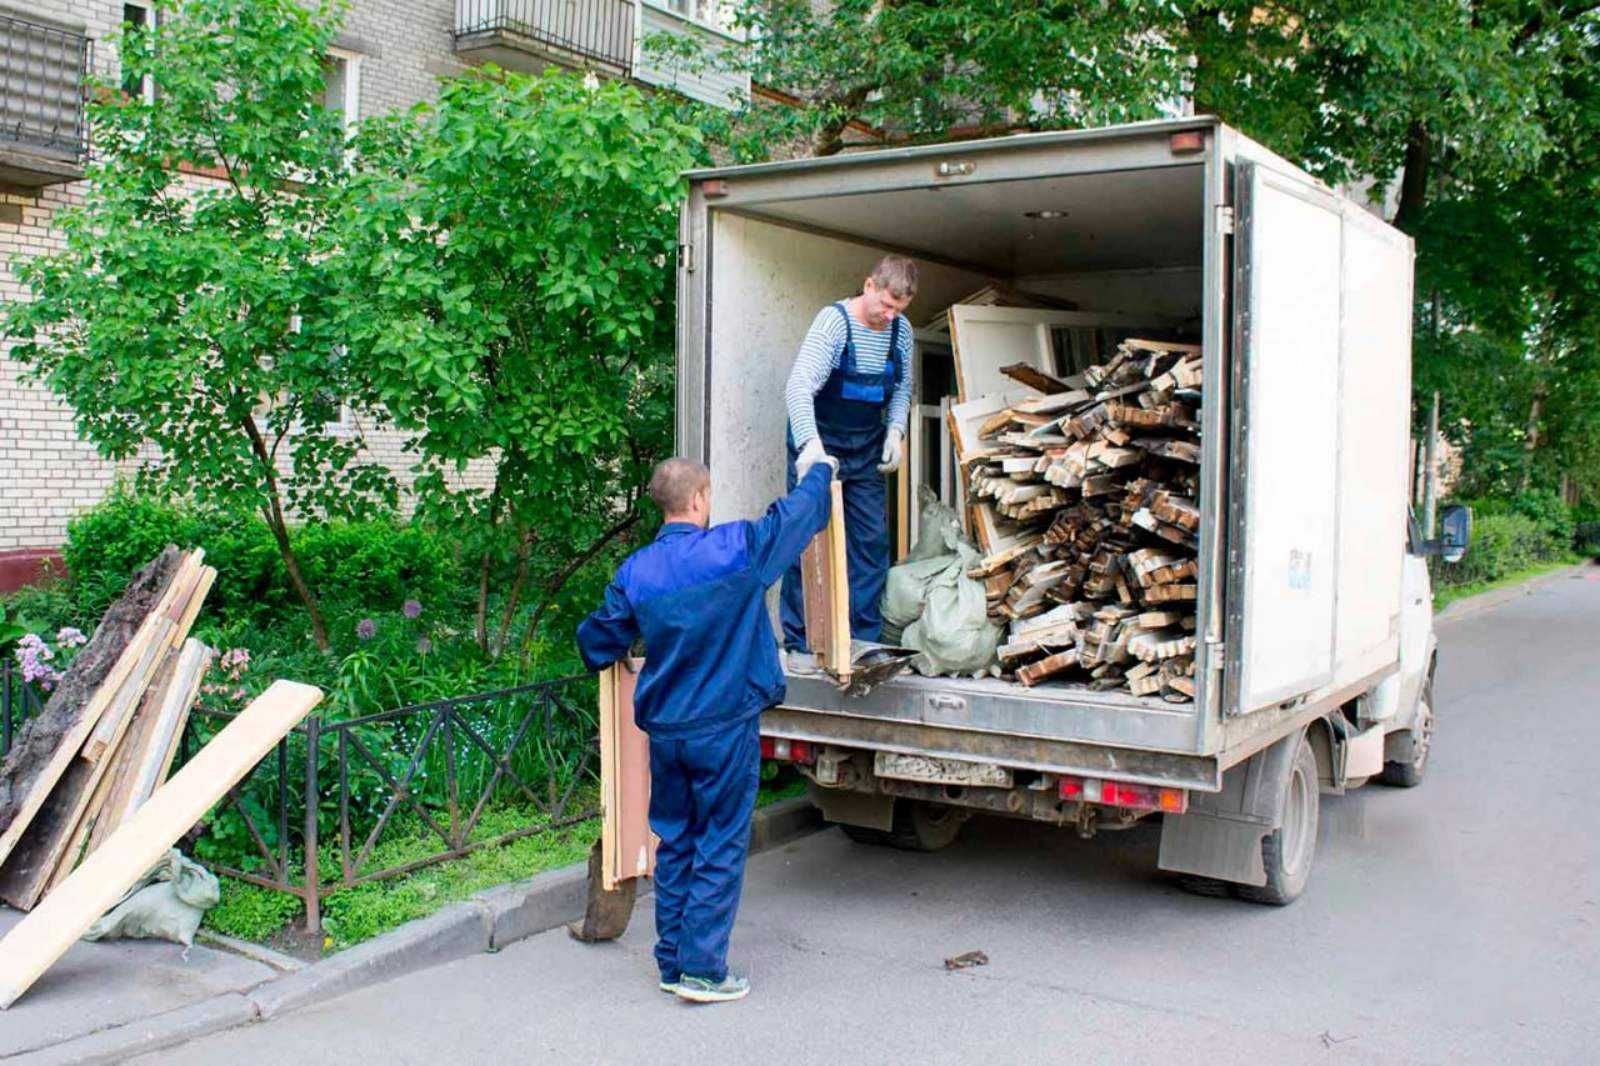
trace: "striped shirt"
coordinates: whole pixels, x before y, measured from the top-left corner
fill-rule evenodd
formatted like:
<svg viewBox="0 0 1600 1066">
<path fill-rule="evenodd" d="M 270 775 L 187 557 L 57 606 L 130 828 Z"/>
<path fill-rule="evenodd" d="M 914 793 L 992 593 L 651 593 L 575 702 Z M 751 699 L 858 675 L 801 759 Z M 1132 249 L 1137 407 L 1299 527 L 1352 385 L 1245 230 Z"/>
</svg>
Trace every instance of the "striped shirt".
<svg viewBox="0 0 1600 1066">
<path fill-rule="evenodd" d="M 830 305 L 820 310 L 806 333 L 786 384 L 785 399 L 790 427 L 796 447 L 802 447 L 817 434 L 813 400 L 842 360 L 846 337 L 845 323 L 836 306 Z M 899 358 L 903 371 L 888 404 L 886 423 L 905 430 L 912 391 L 912 329 L 909 321 L 902 320 L 899 331 Z M 880 331 L 870 329 L 853 318 L 850 327 L 855 346 L 857 372 L 871 374 L 882 373 L 886 364 L 888 348 L 893 325 Z"/>
</svg>

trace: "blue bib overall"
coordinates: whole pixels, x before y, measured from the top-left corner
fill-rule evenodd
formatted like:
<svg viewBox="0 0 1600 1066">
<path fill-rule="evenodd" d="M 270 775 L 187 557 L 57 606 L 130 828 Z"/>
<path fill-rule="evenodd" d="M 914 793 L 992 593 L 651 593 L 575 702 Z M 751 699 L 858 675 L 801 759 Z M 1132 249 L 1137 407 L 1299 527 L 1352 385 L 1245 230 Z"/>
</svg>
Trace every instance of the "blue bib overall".
<svg viewBox="0 0 1600 1066">
<path fill-rule="evenodd" d="M 852 319 L 844 302 L 834 304 L 845 324 L 845 343 L 837 366 L 814 398 L 816 426 L 825 451 L 839 462 L 838 477 L 842 484 L 845 519 L 852 637 L 875 642 L 881 639 L 881 603 L 889 562 L 885 476 L 877 471 L 887 431 L 884 412 L 904 372 L 899 349 L 902 316 L 896 315 L 892 322 L 887 359 L 881 373 L 864 373 L 857 368 Z M 783 577 L 780 614 L 786 649 L 806 650 L 803 585 L 798 563 Z M 791 491 L 796 483 L 797 448 L 791 428 L 787 434 L 787 484 Z"/>
</svg>

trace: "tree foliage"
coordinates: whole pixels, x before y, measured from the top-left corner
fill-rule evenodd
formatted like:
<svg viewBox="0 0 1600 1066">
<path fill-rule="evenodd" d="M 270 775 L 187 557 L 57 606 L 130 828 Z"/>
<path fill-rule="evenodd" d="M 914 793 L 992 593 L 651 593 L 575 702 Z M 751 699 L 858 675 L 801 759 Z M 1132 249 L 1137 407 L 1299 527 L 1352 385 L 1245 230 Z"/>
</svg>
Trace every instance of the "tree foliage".
<svg viewBox="0 0 1600 1066">
<path fill-rule="evenodd" d="M 371 126 L 360 138 L 355 172 L 341 208 L 342 333 L 352 361 L 370 381 L 418 457 L 417 502 L 421 514 L 456 533 L 481 561 L 478 637 L 486 652 L 502 650 L 529 581 L 538 589 L 541 609 L 579 566 L 636 523 L 648 468 L 670 448 L 674 314 L 671 289 L 681 171 L 693 161 L 697 135 L 631 86 L 554 73 L 535 78 L 494 71 L 444 84 L 437 103 Z M 479 488 L 459 476 L 473 462 L 493 465 L 492 487 Z M 487 611 L 491 586 L 505 591 L 498 631 L 491 636 Z M 537 611 L 524 636 L 525 649 L 537 629 Z"/>
<path fill-rule="evenodd" d="M 358 420 L 381 421 L 375 392 L 342 355 L 335 312 L 339 290 L 326 245 L 331 203 L 343 179 L 345 132 L 341 118 L 323 107 L 323 58 L 336 30 L 335 9 L 325 0 L 185 0 L 163 9 L 160 31 L 126 35 L 119 49 L 130 76 L 152 78 L 157 88 L 153 103 L 106 83 L 90 87 L 94 150 L 83 203 L 56 216 L 66 246 L 59 252 L 16 264 L 33 300 L 5 305 L 4 333 L 19 341 L 12 354 L 74 410 L 78 429 L 109 460 L 144 459 L 143 475 L 209 505 L 257 511 L 268 522 L 320 647 L 328 644 L 314 591 L 303 581 L 287 532 L 290 514 L 353 516 L 396 498 L 388 470 L 361 460 L 361 438 L 323 432 L 345 406 Z"/>
<path fill-rule="evenodd" d="M 1600 492 L 1600 408 L 1597 387 L 1596 263 L 1600 263 L 1597 69 L 1600 5 L 1590 0 L 1277 0 L 1100 0 L 1087 4 L 976 0 L 853 0 L 822 6 L 799 0 L 743 0 L 737 17 L 753 36 L 748 49 L 728 49 L 719 61 L 744 63 L 756 80 L 795 96 L 796 107 L 776 107 L 758 98 L 727 122 L 722 136 L 737 157 L 751 159 L 804 142 L 811 154 L 830 154 L 852 143 L 902 143 L 1077 126 L 1182 113 L 1213 113 L 1331 183 L 1356 183 L 1393 197 L 1392 221 L 1418 238 L 1417 392 L 1420 409 L 1434 386 L 1444 391 L 1447 431 L 1468 447 L 1473 476 L 1509 492 L 1574 474 L 1591 494 Z"/>
</svg>

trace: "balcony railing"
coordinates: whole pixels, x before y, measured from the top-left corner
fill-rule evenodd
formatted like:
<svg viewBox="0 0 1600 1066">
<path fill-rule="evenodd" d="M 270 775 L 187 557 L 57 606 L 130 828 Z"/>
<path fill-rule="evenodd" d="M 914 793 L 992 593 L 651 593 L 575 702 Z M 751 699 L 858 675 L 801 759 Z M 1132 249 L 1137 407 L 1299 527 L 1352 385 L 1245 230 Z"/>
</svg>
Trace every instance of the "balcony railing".
<svg viewBox="0 0 1600 1066">
<path fill-rule="evenodd" d="M 0 179 L 36 184 L 73 177 L 71 169 L 80 167 L 87 158 L 89 143 L 85 104 L 85 79 L 91 66 L 92 42 L 83 33 L 0 13 L 0 154 Z M 29 165 L 27 155 L 40 158 L 37 168 Z"/>
<path fill-rule="evenodd" d="M 570 66 L 597 65 L 624 78 L 632 73 L 636 12 L 633 0 L 457 0 L 455 35 L 457 51 L 483 51 L 490 58 L 503 62 L 502 52 L 522 52 L 536 59 Z"/>
</svg>

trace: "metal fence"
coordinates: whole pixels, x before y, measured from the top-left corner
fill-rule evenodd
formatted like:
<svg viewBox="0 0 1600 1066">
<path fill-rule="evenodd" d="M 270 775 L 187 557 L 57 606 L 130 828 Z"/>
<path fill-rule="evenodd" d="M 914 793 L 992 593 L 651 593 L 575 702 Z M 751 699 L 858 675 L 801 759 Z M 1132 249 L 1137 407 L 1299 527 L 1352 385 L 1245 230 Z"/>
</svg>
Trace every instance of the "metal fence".
<svg viewBox="0 0 1600 1066">
<path fill-rule="evenodd" d="M 85 103 L 85 79 L 91 67 L 92 41 L 84 34 L 6 14 L 0 14 L 0 144 L 16 144 L 81 161 L 87 157 L 89 142 Z"/>
<path fill-rule="evenodd" d="M 634 0 L 456 0 L 455 40 L 482 34 L 501 33 L 522 37 L 581 57 L 596 60 L 620 69 L 624 77 L 632 73 L 636 11 Z"/>
<path fill-rule="evenodd" d="M 309 932 L 321 930 L 321 899 L 343 888 L 394 877 L 533 834 L 557 831 L 598 816 L 598 726 L 593 678 L 575 677 L 393 709 L 346 720 L 324 720 L 318 712 L 299 725 L 225 795 L 203 826 L 226 858 L 207 862 L 215 871 L 255 885 L 291 894 L 301 899 Z M 6 750 L 21 724 L 41 707 L 40 700 L 9 663 L 0 663 L 0 725 Z M 176 764 L 180 766 L 235 715 L 196 706 L 186 727 Z M 492 834 L 482 830 L 483 816 L 493 802 L 516 800 L 528 812 L 526 824 Z M 405 861 L 384 860 L 383 843 L 408 833 Z M 415 847 L 418 834 L 432 846 Z"/>
</svg>

